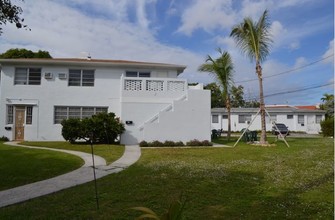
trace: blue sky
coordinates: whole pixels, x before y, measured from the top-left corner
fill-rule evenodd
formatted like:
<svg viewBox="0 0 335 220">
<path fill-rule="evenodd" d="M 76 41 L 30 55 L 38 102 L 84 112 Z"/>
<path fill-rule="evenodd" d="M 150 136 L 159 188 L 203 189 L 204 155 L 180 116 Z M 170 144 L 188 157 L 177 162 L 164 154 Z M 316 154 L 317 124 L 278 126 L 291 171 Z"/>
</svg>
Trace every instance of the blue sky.
<svg viewBox="0 0 335 220">
<path fill-rule="evenodd" d="M 232 26 L 242 21 L 244 17 L 250 17 L 257 20 L 265 9 L 269 10 L 273 43 L 270 54 L 262 64 L 264 77 L 264 90 L 267 104 L 311 105 L 319 103 L 323 93 L 334 93 L 334 0 L 328 0 L 210 0 L 113 0 L 35 0 L 33 1 L 13 1 L 21 5 L 25 22 L 32 31 L 18 30 L 12 25 L 4 26 L 4 32 L 0 38 L 0 51 L 5 51 L 10 48 L 25 48 L 33 50 L 48 50 L 53 57 L 80 57 L 85 52 L 89 52 L 92 58 L 117 59 L 170 63 L 186 65 L 187 69 L 179 76 L 191 82 L 198 82 L 206 84 L 212 82 L 213 78 L 208 73 L 200 73 L 196 70 L 205 60 L 207 54 L 217 58 L 218 54 L 215 49 L 219 47 L 231 54 L 235 67 L 235 78 L 236 85 L 243 85 L 245 89 L 245 99 L 258 98 L 258 81 L 248 81 L 256 78 L 254 71 L 255 64 L 243 55 L 229 36 Z M 289 91 L 303 90 L 302 91 L 289 93 Z M 280 95 L 271 95 L 276 93 L 283 93 Z M 280 74 L 274 77 L 269 76 Z M 307 89 L 313 87 L 319 88 Z"/>
</svg>

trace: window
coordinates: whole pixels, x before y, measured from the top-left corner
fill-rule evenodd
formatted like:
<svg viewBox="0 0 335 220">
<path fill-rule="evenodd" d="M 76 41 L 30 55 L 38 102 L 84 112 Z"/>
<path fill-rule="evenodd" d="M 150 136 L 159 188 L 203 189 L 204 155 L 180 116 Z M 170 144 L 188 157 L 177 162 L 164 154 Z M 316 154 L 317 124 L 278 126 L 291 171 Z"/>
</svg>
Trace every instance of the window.
<svg viewBox="0 0 335 220">
<path fill-rule="evenodd" d="M 84 70 L 74 69 L 70 69 L 69 72 L 69 76 L 68 85 L 71 86 L 94 86 L 94 78 L 95 80 L 94 74 L 94 70 Z"/>
<path fill-rule="evenodd" d="M 251 120 L 251 115 L 239 115 L 238 118 L 238 122 L 240 123 L 244 123 L 252 121 Z"/>
<path fill-rule="evenodd" d="M 151 72 L 145 71 L 126 71 L 126 77 L 150 77 L 151 74 L 149 73 Z"/>
<path fill-rule="evenodd" d="M 14 106 L 10 105 L 7 105 L 7 109 L 6 114 L 7 112 L 6 117 L 6 124 L 13 124 L 14 119 L 13 121 L 14 111 Z"/>
<path fill-rule="evenodd" d="M 108 108 L 106 107 L 84 107 L 60 106 L 55 106 L 54 109 L 54 122 L 55 124 L 59 124 L 63 121 L 61 120 L 72 118 L 77 118 L 82 119 L 90 117 L 95 114 L 103 112 L 107 112 Z"/>
<path fill-rule="evenodd" d="M 32 124 L 32 115 L 33 107 L 31 106 L 27 106 L 26 109 L 26 124 Z"/>
<path fill-rule="evenodd" d="M 6 116 L 6 124 L 13 124 L 14 120 L 14 106 L 12 105 L 7 105 Z M 27 106 L 26 109 L 26 122 L 24 123 L 28 124 L 32 124 L 32 117 L 33 107 L 31 106 Z"/>
<path fill-rule="evenodd" d="M 298 115 L 298 124 L 304 124 L 304 115 Z"/>
<path fill-rule="evenodd" d="M 17 85 L 40 85 L 41 83 L 41 68 L 17 68 L 15 69 L 14 84 Z"/>
<path fill-rule="evenodd" d="M 287 119 L 293 119 L 293 115 L 287 115 Z"/>
<path fill-rule="evenodd" d="M 322 115 L 316 115 L 316 123 L 319 124 L 320 124 L 320 123 L 322 120 Z"/>
<path fill-rule="evenodd" d="M 218 123 L 218 115 L 212 115 L 212 123 Z"/>
<path fill-rule="evenodd" d="M 228 119 L 228 115 L 222 115 L 222 119 Z"/>
</svg>

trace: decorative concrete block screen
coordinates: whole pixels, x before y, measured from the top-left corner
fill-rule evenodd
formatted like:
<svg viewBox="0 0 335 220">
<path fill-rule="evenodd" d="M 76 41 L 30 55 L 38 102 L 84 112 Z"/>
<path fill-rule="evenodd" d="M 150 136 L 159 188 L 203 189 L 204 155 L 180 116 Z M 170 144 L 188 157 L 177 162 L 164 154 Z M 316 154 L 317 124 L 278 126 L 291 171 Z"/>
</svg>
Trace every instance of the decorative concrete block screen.
<svg viewBox="0 0 335 220">
<path fill-rule="evenodd" d="M 164 87 L 163 88 L 164 84 L 164 81 L 152 80 L 146 80 L 146 91 L 163 91 Z"/>
<path fill-rule="evenodd" d="M 142 80 L 140 80 L 127 79 L 124 84 L 125 88 L 124 89 L 128 91 L 138 91 L 142 90 Z"/>
<path fill-rule="evenodd" d="M 183 91 L 185 90 L 184 86 L 185 88 L 185 83 L 182 81 L 168 81 L 167 86 L 168 91 Z"/>
<path fill-rule="evenodd" d="M 124 80 L 124 90 L 127 91 L 140 91 L 171 92 L 182 92 L 186 90 L 186 82 L 185 80 L 181 80 L 161 79 L 157 78 L 153 79 L 154 78 L 148 79 L 141 79 L 127 78 L 125 79 Z"/>
</svg>

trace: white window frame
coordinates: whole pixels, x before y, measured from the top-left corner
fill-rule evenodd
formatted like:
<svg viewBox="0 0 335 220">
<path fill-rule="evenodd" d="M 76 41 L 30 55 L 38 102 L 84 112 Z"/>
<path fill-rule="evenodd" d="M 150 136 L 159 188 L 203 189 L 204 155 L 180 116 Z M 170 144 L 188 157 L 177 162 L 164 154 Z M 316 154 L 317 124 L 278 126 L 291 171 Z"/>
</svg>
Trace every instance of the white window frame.
<svg viewBox="0 0 335 220">
<path fill-rule="evenodd" d="M 305 124 L 305 119 L 304 115 L 298 115 L 298 124 Z"/>
<path fill-rule="evenodd" d="M 290 115 L 287 115 L 287 119 L 293 119 L 294 116 L 292 114 L 288 114 Z"/>
<path fill-rule="evenodd" d="M 215 114 L 217 115 L 212 115 L 212 123 L 219 123 L 219 115 Z"/>
<path fill-rule="evenodd" d="M 59 124 L 63 121 L 61 120 L 72 118 L 77 118 L 82 119 L 90 117 L 93 115 L 103 112 L 108 112 L 108 107 L 103 107 L 105 106 L 100 107 L 90 106 L 54 106 L 54 124 Z M 87 109 L 92 109 L 94 110 L 90 112 L 92 113 L 91 115 L 87 114 Z"/>
<path fill-rule="evenodd" d="M 240 114 L 242 115 L 238 115 L 238 123 L 242 124 L 245 123 L 250 122 L 252 117 L 252 115 L 250 114 Z"/>
<path fill-rule="evenodd" d="M 32 124 L 33 110 L 33 106 L 26 106 L 26 124 L 30 125 Z"/>
<path fill-rule="evenodd" d="M 69 69 L 68 78 L 68 86 L 73 86 L 90 87 L 94 87 L 95 81 L 95 70 L 93 69 Z M 88 74 L 92 74 L 92 76 L 87 76 Z M 77 74 L 77 76 L 74 75 Z"/>
<path fill-rule="evenodd" d="M 30 68 L 24 67 L 17 67 L 16 69 L 15 67 L 14 81 L 14 85 L 41 85 L 42 71 L 42 69 L 37 67 L 28 67 Z M 18 75 L 21 74 L 21 76 Z M 21 71 L 23 72 L 20 72 Z"/>
<path fill-rule="evenodd" d="M 12 105 L 7 105 L 6 108 L 6 124 L 13 124 L 14 122 L 14 106 Z"/>
<path fill-rule="evenodd" d="M 149 78 L 151 77 L 151 73 L 150 71 L 146 71 L 142 70 L 144 71 L 140 70 L 142 71 L 131 70 L 127 70 L 125 73 L 126 77 L 144 77 Z M 132 75 L 133 73 L 133 76 L 129 76 L 131 72 Z M 147 75 L 142 75 L 145 74 Z"/>
</svg>

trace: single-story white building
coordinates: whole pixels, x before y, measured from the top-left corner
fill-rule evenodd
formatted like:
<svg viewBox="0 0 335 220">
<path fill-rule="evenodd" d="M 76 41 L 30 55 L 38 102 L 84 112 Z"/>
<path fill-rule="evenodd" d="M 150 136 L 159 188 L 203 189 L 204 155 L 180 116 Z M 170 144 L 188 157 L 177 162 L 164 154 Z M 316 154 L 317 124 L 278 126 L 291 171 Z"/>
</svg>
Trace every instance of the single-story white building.
<svg viewBox="0 0 335 220">
<path fill-rule="evenodd" d="M 178 78 L 179 74 L 183 72 L 186 67 L 181 65 L 114 60 L 89 59 L 0 59 L 1 68 L 0 83 L 0 136 L 5 136 L 12 140 L 40 141 L 45 140 L 51 141 L 64 140 L 61 134 L 61 120 L 69 118 L 85 118 L 102 111 L 115 113 L 125 124 L 125 131 L 121 138 L 121 144 L 136 144 L 143 140 L 150 141 L 156 140 L 163 141 L 168 140 L 185 142 L 193 139 L 204 140 L 210 140 L 210 132 L 211 128 L 210 119 L 210 90 L 203 90 L 202 85 L 190 87 L 185 79 Z"/>
<path fill-rule="evenodd" d="M 320 122 L 325 119 L 325 111 L 316 109 L 306 109 L 301 107 L 285 106 L 270 106 L 266 108 L 271 117 L 266 116 L 266 130 L 271 131 L 273 124 L 270 122 L 283 123 L 288 127 L 290 131 L 301 132 L 305 132 L 311 134 L 317 134 L 321 131 Z M 255 116 L 256 118 L 248 130 L 261 130 L 261 118 L 260 113 L 257 117 L 256 115 L 259 109 L 260 108 L 231 108 L 231 131 L 240 131 L 244 128 L 247 128 Z M 213 108 L 211 111 L 212 118 L 211 125 L 211 129 L 221 129 L 227 132 L 228 124 L 228 119 L 227 110 L 224 108 Z"/>
</svg>

